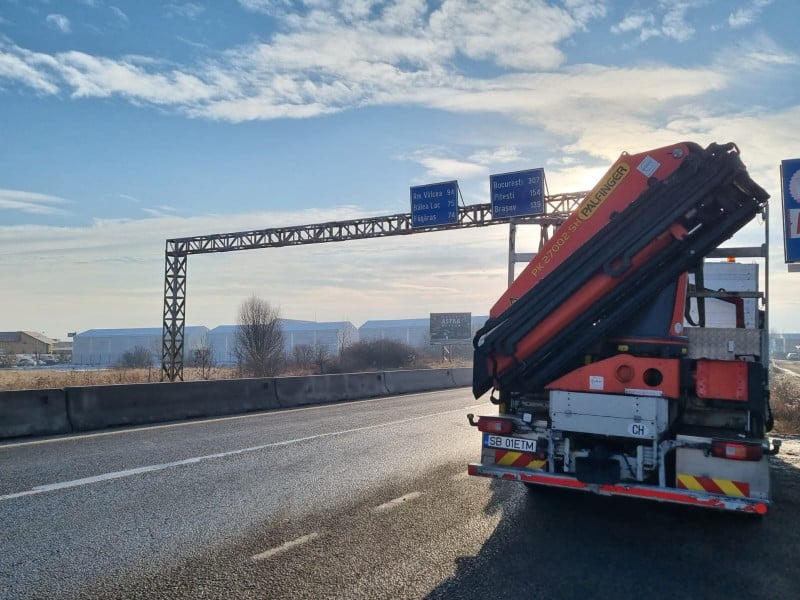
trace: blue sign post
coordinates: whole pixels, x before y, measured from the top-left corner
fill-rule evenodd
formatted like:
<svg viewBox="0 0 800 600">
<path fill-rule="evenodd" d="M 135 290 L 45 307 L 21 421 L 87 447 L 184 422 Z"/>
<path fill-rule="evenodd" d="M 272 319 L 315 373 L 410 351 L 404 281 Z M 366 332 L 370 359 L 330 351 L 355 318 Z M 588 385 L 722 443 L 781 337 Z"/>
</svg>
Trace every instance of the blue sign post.
<svg viewBox="0 0 800 600">
<path fill-rule="evenodd" d="M 458 186 L 457 181 L 439 183 L 412 187 L 410 191 L 412 227 L 427 227 L 458 223 Z"/>
<path fill-rule="evenodd" d="M 800 262 L 800 159 L 782 160 L 781 169 L 784 227 L 784 237 L 785 259 L 787 263 Z"/>
<path fill-rule="evenodd" d="M 490 175 L 490 186 L 492 218 L 516 217 L 540 214 L 544 213 L 544 168 L 535 169 L 494 175 Z"/>
</svg>

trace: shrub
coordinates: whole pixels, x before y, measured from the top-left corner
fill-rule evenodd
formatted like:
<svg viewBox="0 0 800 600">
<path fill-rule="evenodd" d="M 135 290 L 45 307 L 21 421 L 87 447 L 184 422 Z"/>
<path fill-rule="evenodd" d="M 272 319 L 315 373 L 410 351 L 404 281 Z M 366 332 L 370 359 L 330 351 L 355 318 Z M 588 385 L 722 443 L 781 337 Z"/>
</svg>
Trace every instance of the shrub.
<svg viewBox="0 0 800 600">
<path fill-rule="evenodd" d="M 775 429 L 776 433 L 791 434 L 800 433 L 800 377 L 787 373 L 781 373 L 773 370 L 771 380 L 770 404 L 775 422 Z"/>
<path fill-rule="evenodd" d="M 153 366 L 154 362 L 154 356 L 152 351 L 145 347 L 141 346 L 136 346 L 133 350 L 125 351 L 121 356 L 118 367 L 129 369 L 145 368 Z"/>
<path fill-rule="evenodd" d="M 350 345 L 341 352 L 339 362 L 339 371 L 358 371 L 391 369 L 409 366 L 414 360 L 414 350 L 411 346 L 394 340 L 381 339 L 369 341 L 363 341 Z"/>
</svg>

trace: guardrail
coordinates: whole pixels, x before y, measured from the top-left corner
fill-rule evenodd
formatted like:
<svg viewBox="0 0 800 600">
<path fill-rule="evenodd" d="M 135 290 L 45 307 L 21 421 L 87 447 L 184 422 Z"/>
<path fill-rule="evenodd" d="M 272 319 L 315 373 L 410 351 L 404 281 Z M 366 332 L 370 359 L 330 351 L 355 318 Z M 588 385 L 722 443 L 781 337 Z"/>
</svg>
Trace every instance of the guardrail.
<svg viewBox="0 0 800 600">
<path fill-rule="evenodd" d="M 291 407 L 437 390 L 471 385 L 471 368 L 456 368 L 375 372 L 292 377 L 69 387 L 61 389 L 27 390 L 0 392 L 0 439 L 89 431 L 118 426 L 138 425 L 195 418 L 220 416 Z"/>
</svg>

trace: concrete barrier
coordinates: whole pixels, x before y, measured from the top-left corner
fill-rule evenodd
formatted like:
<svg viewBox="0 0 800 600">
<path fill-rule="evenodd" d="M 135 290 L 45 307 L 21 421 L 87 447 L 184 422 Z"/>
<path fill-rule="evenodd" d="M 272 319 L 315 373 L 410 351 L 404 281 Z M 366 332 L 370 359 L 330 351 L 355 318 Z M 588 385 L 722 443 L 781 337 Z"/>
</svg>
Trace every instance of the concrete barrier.
<svg viewBox="0 0 800 600">
<path fill-rule="evenodd" d="M 65 388 L 68 417 L 76 431 L 85 431 L 114 426 L 142 424 L 202 417 L 212 417 L 278 408 L 274 379 L 270 378 L 184 382 L 80 387 Z"/>
<path fill-rule="evenodd" d="M 460 368 L 455 368 L 451 369 L 452 376 L 454 385 L 457 387 L 471 387 L 473 382 L 473 371 L 471 367 L 464 367 Z"/>
<path fill-rule="evenodd" d="M 202 417 L 213 417 L 254 411 L 377 397 L 386 395 L 438 390 L 471 384 L 471 369 L 429 369 L 294 377 L 72 387 L 61 390 L 50 389 L 0 392 L 0 439 L 30 435 L 46 435 L 76 431 L 89 431 L 115 426 L 138 425 Z"/>
<path fill-rule="evenodd" d="M 331 375 L 320 375 L 276 378 L 276 387 L 278 402 L 281 407 L 291 407 L 312 404 L 318 404 L 382 396 L 386 394 L 386 390 L 383 373 L 355 373 Z"/>
<path fill-rule="evenodd" d="M 0 392 L 0 439 L 25 436 L 49 435 L 67 433 L 71 430 L 67 415 L 64 389 L 42 389 L 40 390 L 25 390 Z"/>
<path fill-rule="evenodd" d="M 431 369 L 429 370 L 410 370 L 388 371 L 384 372 L 387 393 L 392 394 L 412 393 L 452 388 L 454 385 L 451 369 Z"/>
</svg>

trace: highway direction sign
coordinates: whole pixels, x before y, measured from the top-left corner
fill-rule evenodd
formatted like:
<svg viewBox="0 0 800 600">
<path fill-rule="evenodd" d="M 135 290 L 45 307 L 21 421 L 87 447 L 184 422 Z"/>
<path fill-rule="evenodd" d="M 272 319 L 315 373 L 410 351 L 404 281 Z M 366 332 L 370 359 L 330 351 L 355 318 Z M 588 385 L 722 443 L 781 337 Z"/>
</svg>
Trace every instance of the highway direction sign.
<svg viewBox="0 0 800 600">
<path fill-rule="evenodd" d="M 458 181 L 450 181 L 413 187 L 410 188 L 412 227 L 426 227 L 458 223 Z"/>
<path fill-rule="evenodd" d="M 490 187 L 492 218 L 515 217 L 542 214 L 544 210 L 544 168 L 534 169 L 494 175 L 490 175 Z"/>
</svg>

